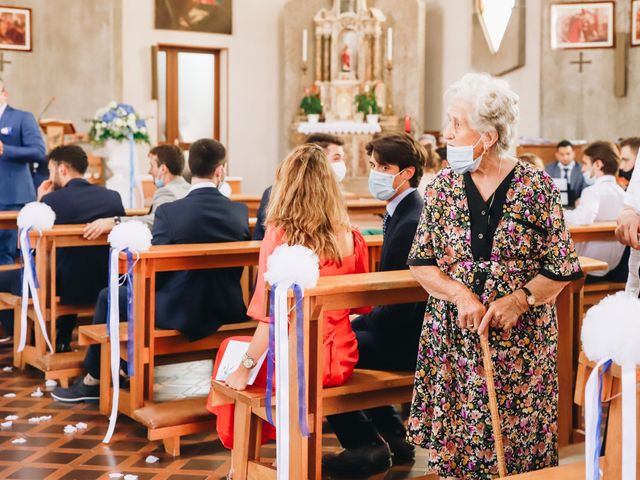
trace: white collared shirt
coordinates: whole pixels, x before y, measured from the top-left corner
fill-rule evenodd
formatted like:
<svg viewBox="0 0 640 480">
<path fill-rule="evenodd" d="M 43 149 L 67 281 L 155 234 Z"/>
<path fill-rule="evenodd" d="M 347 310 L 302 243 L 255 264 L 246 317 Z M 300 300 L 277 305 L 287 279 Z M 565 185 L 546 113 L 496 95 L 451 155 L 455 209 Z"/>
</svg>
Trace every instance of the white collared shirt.
<svg viewBox="0 0 640 480">
<path fill-rule="evenodd" d="M 596 180 L 595 184 L 586 188 L 582 192 L 578 206 L 573 211 L 565 211 L 565 219 L 570 226 L 581 225 L 590 225 L 596 222 L 604 222 L 615 221 L 623 210 L 625 201 L 625 192 L 617 183 L 615 177 L 611 175 L 604 175 Z M 616 241 L 594 241 L 576 243 L 576 249 L 579 255 L 597 259 L 606 262 L 609 266 L 608 270 L 590 273 L 595 276 L 603 276 L 618 265 L 624 252 L 624 246 Z"/>
<path fill-rule="evenodd" d="M 415 188 L 411 187 L 395 197 L 394 199 L 387 203 L 386 208 L 388 215 L 392 217 L 397 207 L 401 202 L 405 198 L 414 191 L 417 189 Z"/>
<path fill-rule="evenodd" d="M 6 110 L 8 104 L 4 103 L 6 104 L 0 105 L 0 119 Z"/>
<path fill-rule="evenodd" d="M 196 190 L 204 188 L 217 188 L 216 185 L 212 182 L 201 182 L 203 183 L 198 183 L 191 186 L 188 193 L 190 193 Z"/>
<path fill-rule="evenodd" d="M 636 213 L 640 214 L 640 150 L 636 159 L 636 167 L 633 172 L 631 179 L 626 191 L 625 196 L 625 205 L 630 207 L 634 209 Z"/>
</svg>

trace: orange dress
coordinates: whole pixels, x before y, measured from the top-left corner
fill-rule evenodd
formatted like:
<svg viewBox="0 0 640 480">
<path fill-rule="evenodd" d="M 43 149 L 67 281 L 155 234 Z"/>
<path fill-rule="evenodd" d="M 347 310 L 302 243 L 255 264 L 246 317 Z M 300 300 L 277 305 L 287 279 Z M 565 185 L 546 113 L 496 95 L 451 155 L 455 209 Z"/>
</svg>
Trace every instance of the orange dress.
<svg viewBox="0 0 640 480">
<path fill-rule="evenodd" d="M 350 313 L 367 313 L 370 308 L 327 311 L 324 318 L 324 351 L 323 386 L 337 386 L 343 384 L 351 375 L 358 360 L 358 349 L 356 337 L 352 329 L 349 317 Z M 270 319 L 264 316 L 265 285 L 264 276 L 267 264 L 267 259 L 276 248 L 285 243 L 283 230 L 268 227 L 261 245 L 256 288 L 247 312 L 250 317 L 262 322 L 269 323 Z M 359 231 L 353 230 L 354 249 L 352 254 L 343 258 L 341 264 L 331 260 L 320 260 L 320 276 L 328 276 L 368 272 L 368 251 L 364 239 Z M 207 405 L 208 409 L 217 416 L 216 426 L 219 438 L 226 448 L 233 449 L 233 405 Z M 217 354 L 213 372 L 214 379 L 228 340 L 250 341 L 251 337 L 233 337 L 224 341 Z M 275 439 L 275 427 L 265 422 L 262 431 L 262 439 L 263 443 L 269 439 Z M 266 388 L 266 361 L 254 383 L 254 387 Z"/>
</svg>

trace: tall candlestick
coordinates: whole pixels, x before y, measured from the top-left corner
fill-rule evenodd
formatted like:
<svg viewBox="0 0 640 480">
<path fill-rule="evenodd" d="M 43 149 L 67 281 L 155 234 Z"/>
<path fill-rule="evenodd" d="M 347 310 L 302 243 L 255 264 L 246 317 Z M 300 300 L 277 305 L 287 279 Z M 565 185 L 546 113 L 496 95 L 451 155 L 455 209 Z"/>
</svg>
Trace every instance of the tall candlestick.
<svg viewBox="0 0 640 480">
<path fill-rule="evenodd" d="M 308 30 L 304 28 L 303 32 L 302 53 L 302 62 L 306 64 L 308 59 Z"/>
<path fill-rule="evenodd" d="M 387 59 L 390 63 L 391 62 L 393 58 L 393 31 L 391 27 L 389 27 L 387 31 Z"/>
</svg>

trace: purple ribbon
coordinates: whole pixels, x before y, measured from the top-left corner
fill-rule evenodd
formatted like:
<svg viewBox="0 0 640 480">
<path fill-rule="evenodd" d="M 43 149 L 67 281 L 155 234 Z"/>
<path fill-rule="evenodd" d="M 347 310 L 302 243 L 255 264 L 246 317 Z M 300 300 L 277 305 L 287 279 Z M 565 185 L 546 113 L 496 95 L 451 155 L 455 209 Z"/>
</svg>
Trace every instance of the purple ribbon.
<svg viewBox="0 0 640 480">
<path fill-rule="evenodd" d="M 613 360 L 609 360 L 604 363 L 600 372 L 599 379 L 598 408 L 598 419 L 595 431 L 596 438 L 595 441 L 594 457 L 592 460 L 594 467 L 593 471 L 596 476 L 596 479 L 599 479 L 600 461 L 600 454 L 602 443 L 601 433 L 602 413 L 602 395 L 603 377 L 611 365 Z"/>
<path fill-rule="evenodd" d="M 273 377 L 275 365 L 275 319 L 274 314 L 275 292 L 275 288 L 273 285 L 270 291 L 270 303 L 269 314 L 270 318 L 269 327 L 269 335 L 267 361 L 267 375 L 266 398 L 266 408 L 267 420 L 270 424 L 275 426 L 272 414 Z"/>
<path fill-rule="evenodd" d="M 134 357 L 134 333 L 133 310 L 133 277 L 132 273 L 133 265 L 133 253 L 128 249 L 125 250 L 127 257 L 127 271 L 126 275 L 127 291 L 127 312 L 128 334 L 127 350 L 128 354 L 127 370 L 130 377 L 134 376 L 134 363 L 132 360 Z"/>
<path fill-rule="evenodd" d="M 306 385 L 304 373 L 304 358 L 303 343 L 304 339 L 303 322 L 303 310 L 302 306 L 303 294 L 301 287 L 297 284 L 294 284 L 293 287 L 296 305 L 296 319 L 297 351 L 297 365 L 298 387 L 298 415 L 301 432 L 304 437 L 309 437 L 309 430 L 307 422 L 306 401 Z"/>
<path fill-rule="evenodd" d="M 305 438 L 310 436 L 307 420 L 306 401 L 306 383 L 304 373 L 304 353 L 303 349 L 304 345 L 303 314 L 302 302 L 303 298 L 302 288 L 297 284 L 293 284 L 296 312 L 297 373 L 298 387 L 298 416 L 301 433 Z M 274 314 L 275 292 L 275 286 L 272 286 L 270 293 L 270 309 L 269 338 L 267 360 L 267 376 L 266 399 L 267 421 L 271 424 L 275 426 L 272 416 L 273 379 L 275 363 L 275 318 Z"/>
</svg>

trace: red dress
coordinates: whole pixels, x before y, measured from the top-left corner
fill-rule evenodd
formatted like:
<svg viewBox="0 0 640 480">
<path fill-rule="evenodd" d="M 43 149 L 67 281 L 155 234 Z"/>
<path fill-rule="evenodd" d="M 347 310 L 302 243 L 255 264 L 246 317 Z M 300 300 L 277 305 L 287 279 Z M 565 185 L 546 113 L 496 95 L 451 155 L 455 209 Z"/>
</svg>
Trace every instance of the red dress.
<svg viewBox="0 0 640 480">
<path fill-rule="evenodd" d="M 353 313 L 367 313 L 370 309 L 360 309 L 327 311 L 324 318 L 324 349 L 323 386 L 337 386 L 343 384 L 351 375 L 358 360 L 358 349 L 356 337 L 352 330 L 349 315 Z M 285 243 L 283 230 L 268 227 L 261 245 L 256 288 L 247 312 L 250 317 L 262 322 L 269 323 L 270 318 L 264 316 L 265 283 L 264 276 L 268 258 L 277 247 Z M 343 258 L 341 265 L 332 260 L 327 261 L 320 259 L 320 276 L 351 274 L 368 272 L 368 251 L 364 239 L 359 231 L 353 230 L 353 254 Z M 216 426 L 219 438 L 226 448 L 233 449 L 233 404 L 212 406 L 208 401 L 208 409 L 217 416 Z M 214 378 L 229 340 L 251 341 L 251 337 L 233 337 L 224 341 L 216 357 L 213 373 Z M 275 428 L 264 421 L 262 432 L 263 443 L 269 439 L 275 439 Z M 253 385 L 266 388 L 266 361 Z"/>
</svg>

